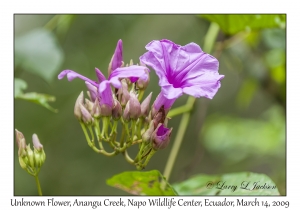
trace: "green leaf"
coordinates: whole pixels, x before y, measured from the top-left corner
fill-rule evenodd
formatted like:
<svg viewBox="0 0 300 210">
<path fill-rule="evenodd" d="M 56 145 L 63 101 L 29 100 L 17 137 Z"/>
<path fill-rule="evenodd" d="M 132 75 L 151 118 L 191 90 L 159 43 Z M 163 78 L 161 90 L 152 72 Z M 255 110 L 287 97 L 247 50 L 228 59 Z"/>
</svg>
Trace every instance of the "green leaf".
<svg viewBox="0 0 300 210">
<path fill-rule="evenodd" d="M 248 172 L 242 172 L 238 173 L 234 173 L 219 175 L 207 175 L 203 174 L 197 175 L 189 179 L 177 184 L 173 184 L 173 186 L 180 196 L 181 195 L 236 195 L 279 195 L 278 189 L 274 183 L 269 177 L 264 174 L 259 174 Z"/>
<path fill-rule="evenodd" d="M 231 35 L 235 34 L 241 31 L 248 31 L 261 29 L 268 28 L 275 28 L 273 27 L 285 28 L 286 16 L 282 14 L 280 15 L 272 15 L 264 14 L 262 15 L 200 15 L 200 17 L 203 17 L 207 19 L 212 22 L 216 22 L 219 25 L 221 30 L 225 33 Z"/>
<path fill-rule="evenodd" d="M 166 188 L 167 189 L 162 189 L 161 186 L 161 182 L 166 180 L 164 178 L 159 171 L 155 170 L 151 170 L 153 171 L 144 171 L 146 172 L 138 171 L 129 171 L 118 174 L 107 180 L 107 184 L 113 187 L 115 187 L 134 195 L 155 195 L 159 196 L 166 195 L 177 195 L 176 191 L 173 189 L 169 183 L 167 183 Z"/>
<path fill-rule="evenodd" d="M 43 29 L 36 29 L 15 39 L 15 55 L 16 65 L 21 66 L 25 70 L 37 75 L 49 82 L 53 79 L 60 67 L 63 61 L 63 52 L 56 39 L 53 33 L 47 30 Z"/>
<path fill-rule="evenodd" d="M 33 92 L 27 93 L 23 93 L 23 89 L 24 91 L 27 87 L 27 83 L 24 80 L 17 78 L 14 79 L 15 87 L 15 93 L 14 97 L 17 99 L 21 99 L 35 103 L 44 107 L 51 111 L 56 112 L 59 110 L 55 109 L 48 104 L 48 102 L 53 102 L 55 101 L 55 97 L 50 95 Z"/>
<path fill-rule="evenodd" d="M 14 90 L 15 89 L 14 95 L 15 93 L 15 97 L 21 95 L 23 93 L 23 89 L 24 91 L 27 87 L 27 83 L 23 80 L 18 78 L 15 78 L 14 80 L 15 86 Z"/>
</svg>

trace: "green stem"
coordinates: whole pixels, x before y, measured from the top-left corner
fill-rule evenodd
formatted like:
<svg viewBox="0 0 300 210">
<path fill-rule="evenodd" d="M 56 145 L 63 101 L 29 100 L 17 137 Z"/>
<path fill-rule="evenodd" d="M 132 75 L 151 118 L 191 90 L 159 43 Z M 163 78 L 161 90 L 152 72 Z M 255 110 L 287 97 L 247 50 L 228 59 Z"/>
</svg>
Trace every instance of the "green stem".
<svg viewBox="0 0 300 210">
<path fill-rule="evenodd" d="M 120 143 L 120 147 L 123 147 L 125 136 L 126 131 L 125 130 L 125 126 L 123 123 L 123 126 L 121 134 Z"/>
<path fill-rule="evenodd" d="M 211 53 L 217 37 L 219 30 L 219 25 L 216 23 L 212 22 L 210 25 L 210 26 L 205 36 L 204 41 L 203 51 L 210 54 Z"/>
<path fill-rule="evenodd" d="M 190 117 L 190 112 L 183 114 L 179 127 L 176 137 L 169 156 L 167 162 L 163 175 L 165 177 L 166 181 L 168 181 L 172 170 L 177 156 L 178 152 L 184 136 L 186 130 Z M 162 188 L 164 189 L 166 185 L 166 184 L 164 181 L 162 184 Z"/>
<path fill-rule="evenodd" d="M 193 108 L 193 104 L 195 103 L 191 100 L 195 98 L 191 97 L 189 97 L 187 103 L 184 105 L 171 110 L 169 112 L 167 116 L 169 117 L 173 117 L 177 115 L 185 113 L 191 111 Z"/>
<path fill-rule="evenodd" d="M 82 122 L 80 122 L 80 124 L 85 135 L 87 142 L 90 147 L 94 146 L 93 145 L 88 134 L 84 123 Z"/>
<path fill-rule="evenodd" d="M 134 160 L 130 157 L 126 149 L 123 153 L 124 156 L 127 161 L 128 163 L 129 161 L 129 163 L 134 165 L 135 164 Z"/>
<path fill-rule="evenodd" d="M 140 102 L 142 99 L 144 94 L 144 90 L 140 90 L 139 92 L 138 99 Z"/>
<path fill-rule="evenodd" d="M 44 27 L 49 30 L 53 30 L 57 25 L 57 23 L 60 17 L 60 15 L 54 15 L 47 23 Z"/>
<path fill-rule="evenodd" d="M 190 118 L 190 111 L 193 109 L 189 109 L 189 107 L 193 107 L 195 100 L 196 99 L 190 96 L 184 108 L 180 107 L 172 113 L 170 110 L 169 115 L 170 117 L 171 113 L 174 116 L 183 111 L 187 112 L 183 114 L 182 119 L 179 126 L 176 137 L 166 164 L 166 166 L 163 174 L 165 178 L 166 182 L 162 182 L 161 186 L 163 189 L 166 187 L 166 183 L 169 179 L 172 170 L 179 150 L 181 144 Z M 219 25 L 215 23 L 211 23 L 207 33 L 206 34 L 204 41 L 204 45 L 203 50 L 207 53 L 211 53 L 212 50 L 217 36 L 219 31 Z"/>
<path fill-rule="evenodd" d="M 38 193 L 41 197 L 42 196 L 42 192 L 40 184 L 38 177 L 38 175 L 33 176 L 35 177 L 36 184 L 38 189 Z"/>
</svg>

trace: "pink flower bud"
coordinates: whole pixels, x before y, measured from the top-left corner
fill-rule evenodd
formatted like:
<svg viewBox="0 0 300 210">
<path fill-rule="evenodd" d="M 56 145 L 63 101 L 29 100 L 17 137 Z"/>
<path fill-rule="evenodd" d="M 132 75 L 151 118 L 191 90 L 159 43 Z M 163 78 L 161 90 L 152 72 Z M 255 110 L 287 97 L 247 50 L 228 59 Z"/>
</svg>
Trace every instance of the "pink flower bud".
<svg viewBox="0 0 300 210">
<path fill-rule="evenodd" d="M 164 127 L 164 125 L 160 123 L 152 134 L 151 138 L 152 140 L 152 145 L 155 150 L 162 149 L 164 149 L 169 143 L 170 137 L 172 130 L 172 128 L 170 129 L 166 127 Z"/>
<path fill-rule="evenodd" d="M 147 117 L 149 113 L 150 109 L 150 103 L 152 95 L 152 91 L 144 100 L 141 105 L 141 115 L 145 117 Z"/>
<path fill-rule="evenodd" d="M 93 122 L 93 119 L 91 115 L 87 109 L 81 104 L 79 104 L 80 109 L 81 111 L 82 119 L 84 123 L 89 124 Z"/>
<path fill-rule="evenodd" d="M 43 148 L 43 146 L 40 142 L 37 135 L 35 134 L 33 134 L 32 139 L 34 148 L 39 151 L 41 151 Z"/>
<path fill-rule="evenodd" d="M 117 120 L 118 119 L 121 117 L 122 113 L 122 108 L 118 100 L 114 100 L 115 105 L 112 110 L 112 115 L 113 119 Z"/>
<path fill-rule="evenodd" d="M 118 99 L 120 102 L 120 104 L 124 107 L 126 105 L 130 98 L 130 95 L 128 91 L 128 87 L 127 83 L 125 79 L 122 79 L 121 81 L 122 87 L 119 89 L 118 90 L 117 96 L 118 94 Z"/>
<path fill-rule="evenodd" d="M 74 112 L 75 117 L 79 120 L 81 120 L 81 116 L 82 116 L 80 107 L 80 103 L 82 105 L 84 101 L 84 99 L 83 90 L 79 95 L 75 103 Z"/>
<path fill-rule="evenodd" d="M 152 121 L 151 120 L 149 128 L 143 133 L 142 138 L 143 142 L 147 143 L 148 142 L 150 141 L 152 134 L 154 131 L 154 122 Z"/>
<path fill-rule="evenodd" d="M 141 90 L 145 90 L 148 86 L 149 82 L 150 82 L 149 71 L 148 69 L 145 69 L 145 71 L 148 76 L 149 77 L 145 80 L 144 80 L 141 78 L 138 79 L 136 83 L 136 87 Z"/>
<path fill-rule="evenodd" d="M 97 97 L 94 103 L 91 111 L 91 115 L 96 118 L 100 117 L 101 112 L 98 98 Z"/>
<path fill-rule="evenodd" d="M 26 147 L 26 143 L 24 135 L 19 131 L 16 129 L 15 128 L 16 139 L 18 147 L 18 156 L 22 157 L 23 156 L 26 154 L 26 150 L 25 152 Z"/>
</svg>

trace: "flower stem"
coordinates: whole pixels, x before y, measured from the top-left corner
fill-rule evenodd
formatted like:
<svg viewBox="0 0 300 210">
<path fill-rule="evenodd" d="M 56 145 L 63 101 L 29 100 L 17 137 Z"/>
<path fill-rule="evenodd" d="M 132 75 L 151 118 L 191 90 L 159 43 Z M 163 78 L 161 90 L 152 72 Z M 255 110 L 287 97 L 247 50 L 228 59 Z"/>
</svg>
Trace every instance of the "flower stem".
<svg viewBox="0 0 300 210">
<path fill-rule="evenodd" d="M 193 108 L 193 103 L 188 103 L 188 101 L 185 105 L 178 107 L 174 109 L 170 110 L 167 116 L 169 117 L 173 117 L 177 115 L 185 113 L 191 111 Z"/>
<path fill-rule="evenodd" d="M 210 26 L 205 36 L 204 41 L 203 51 L 210 54 L 211 53 L 217 37 L 219 30 L 219 25 L 216 23 L 212 22 L 210 25 Z"/>
<path fill-rule="evenodd" d="M 176 137 L 174 141 L 174 143 L 172 147 L 171 152 L 168 158 L 167 162 L 163 175 L 165 178 L 167 182 L 169 178 L 175 162 L 179 149 L 185 133 L 190 117 L 190 112 L 188 112 L 183 114 Z M 163 182 L 162 184 L 162 188 L 163 190 L 166 186 L 166 182 Z M 190 98 L 192 98 L 191 96 Z"/>
<path fill-rule="evenodd" d="M 42 192 L 40 184 L 38 177 L 38 175 L 33 176 L 35 177 L 36 184 L 38 189 L 38 193 L 41 197 L 42 196 Z"/>
</svg>

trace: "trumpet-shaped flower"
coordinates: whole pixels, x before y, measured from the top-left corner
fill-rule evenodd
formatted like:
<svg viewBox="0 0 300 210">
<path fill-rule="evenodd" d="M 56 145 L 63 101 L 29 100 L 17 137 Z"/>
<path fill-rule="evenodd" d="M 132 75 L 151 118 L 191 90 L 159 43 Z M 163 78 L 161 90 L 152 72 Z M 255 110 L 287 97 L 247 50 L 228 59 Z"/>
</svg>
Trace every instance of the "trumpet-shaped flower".
<svg viewBox="0 0 300 210">
<path fill-rule="evenodd" d="M 159 78 L 159 84 L 161 87 L 161 91 L 154 103 L 155 110 L 159 110 L 163 105 L 166 110 L 170 108 L 178 97 L 180 97 L 184 93 L 196 97 L 204 97 L 212 99 L 220 87 L 220 80 L 224 78 L 224 75 L 219 75 L 218 71 L 219 63 L 217 59 L 210 55 L 203 52 L 199 46 L 193 42 L 183 46 L 178 45 L 169 40 L 159 40 L 155 40 L 146 45 L 147 52 L 140 57 L 141 62 L 153 68 Z"/>
</svg>

